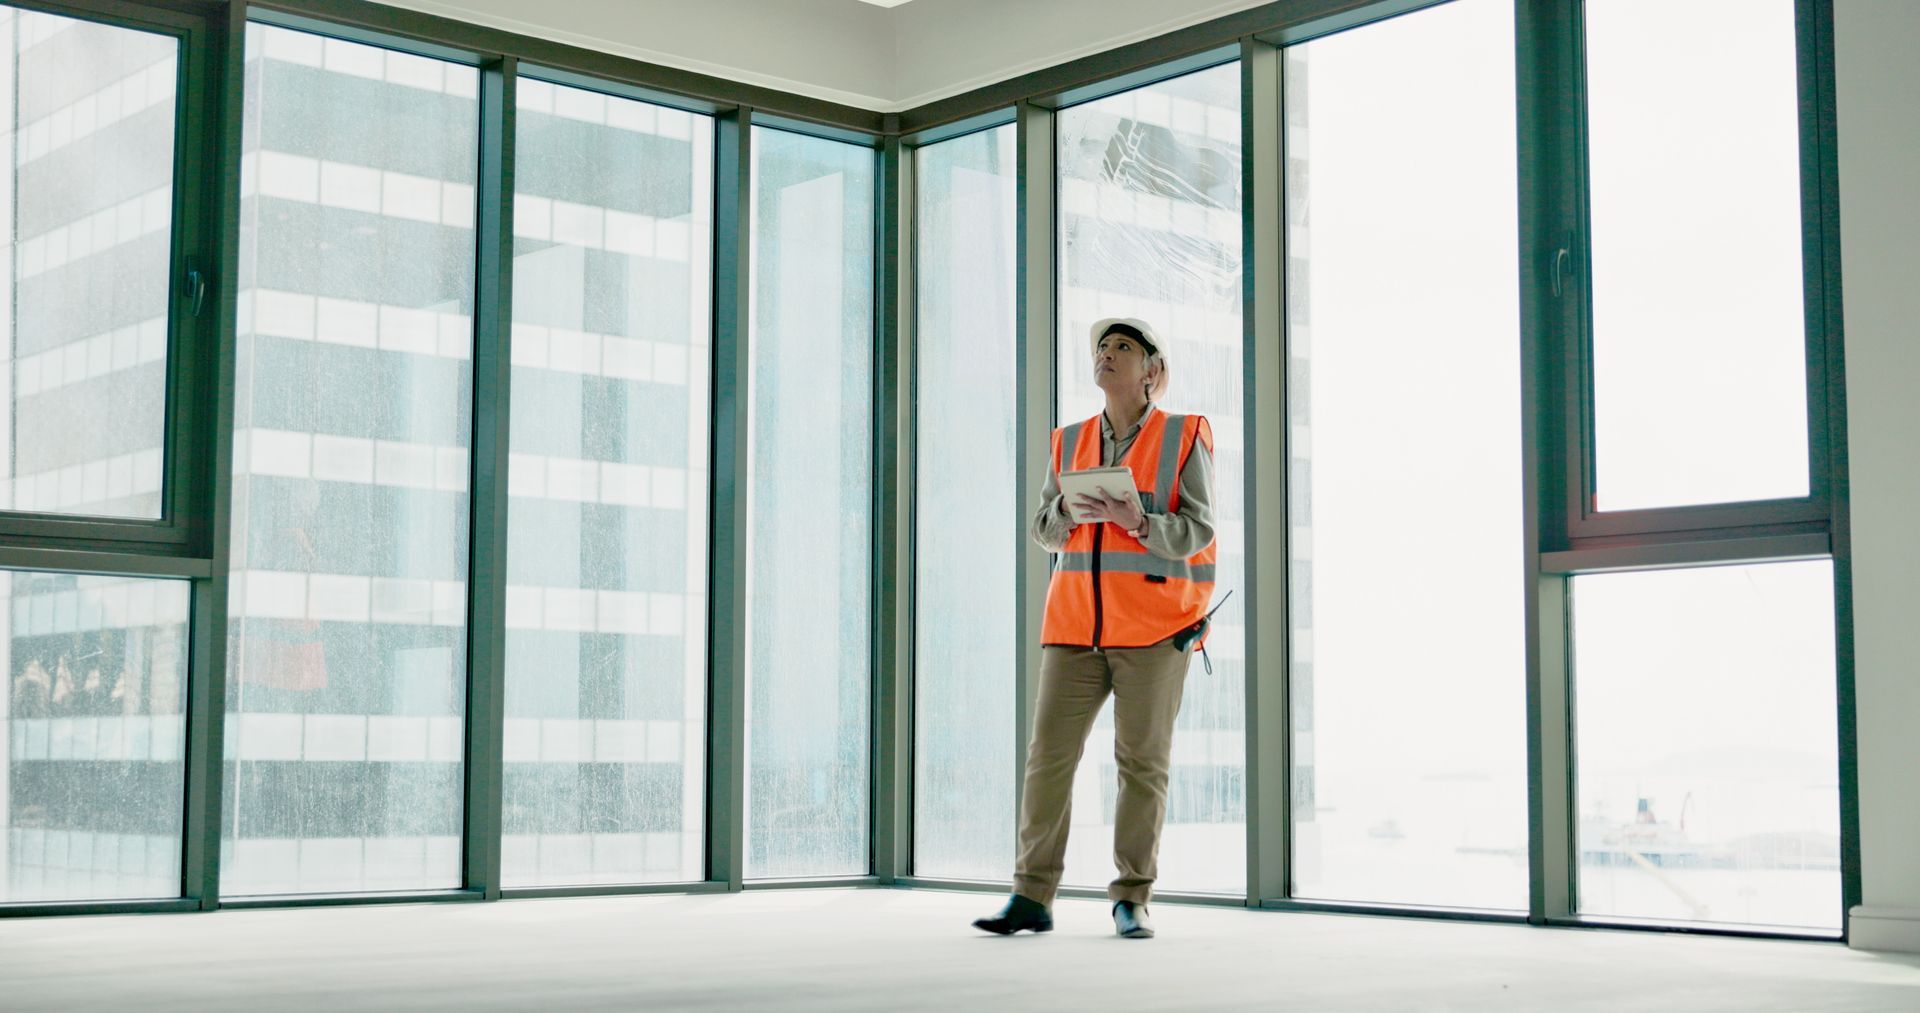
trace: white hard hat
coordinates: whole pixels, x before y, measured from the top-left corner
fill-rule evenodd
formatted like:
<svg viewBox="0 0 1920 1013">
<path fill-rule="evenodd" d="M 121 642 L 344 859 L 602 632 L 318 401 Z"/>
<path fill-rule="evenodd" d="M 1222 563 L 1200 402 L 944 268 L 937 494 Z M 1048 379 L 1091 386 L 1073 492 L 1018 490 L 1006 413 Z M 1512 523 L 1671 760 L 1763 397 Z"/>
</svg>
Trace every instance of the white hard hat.
<svg viewBox="0 0 1920 1013">
<path fill-rule="evenodd" d="M 1162 343 L 1150 325 L 1138 318 L 1111 317 L 1095 322 L 1090 331 L 1090 352 L 1098 354 L 1100 340 L 1117 326 L 1129 329 L 1137 333 L 1140 341 L 1144 344 L 1149 355 L 1165 355 Z"/>
</svg>

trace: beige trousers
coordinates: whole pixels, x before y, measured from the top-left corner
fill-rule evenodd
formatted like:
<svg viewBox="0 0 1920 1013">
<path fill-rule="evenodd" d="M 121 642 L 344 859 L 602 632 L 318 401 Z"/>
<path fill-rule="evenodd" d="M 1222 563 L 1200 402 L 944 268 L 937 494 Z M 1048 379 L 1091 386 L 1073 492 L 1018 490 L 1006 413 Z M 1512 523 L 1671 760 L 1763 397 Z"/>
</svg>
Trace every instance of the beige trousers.
<svg viewBox="0 0 1920 1013">
<path fill-rule="evenodd" d="M 1159 840 L 1166 808 L 1172 734 L 1191 654 L 1165 641 L 1147 648 L 1096 650 L 1078 647 L 1044 646 L 1033 731 L 1029 744 L 1019 825 L 1014 892 L 1046 905 L 1052 904 L 1061 878 L 1070 823 L 1072 783 L 1090 730 L 1109 693 L 1114 697 L 1115 753 L 1119 783 L 1115 818 L 1114 857 L 1118 874 L 1108 888 L 1109 899 L 1147 903 L 1156 876 Z"/>
</svg>

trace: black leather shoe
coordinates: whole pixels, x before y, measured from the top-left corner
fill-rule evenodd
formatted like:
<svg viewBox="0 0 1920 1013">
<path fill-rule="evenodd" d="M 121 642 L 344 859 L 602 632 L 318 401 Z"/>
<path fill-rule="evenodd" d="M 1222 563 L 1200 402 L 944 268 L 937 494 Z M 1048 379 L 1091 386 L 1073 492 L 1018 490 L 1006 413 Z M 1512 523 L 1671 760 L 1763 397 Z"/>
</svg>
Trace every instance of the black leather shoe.
<svg viewBox="0 0 1920 1013">
<path fill-rule="evenodd" d="M 1053 924 L 1049 909 L 1038 902 L 1019 894 L 1012 894 L 1004 907 L 995 915 L 974 920 L 973 926 L 988 932 L 1003 935 L 1010 935 L 1022 930 L 1040 933 L 1052 931 Z"/>
<path fill-rule="evenodd" d="M 1125 938 L 1152 938 L 1155 933 L 1145 905 L 1123 900 L 1115 902 L 1112 912 L 1118 935 Z"/>
</svg>

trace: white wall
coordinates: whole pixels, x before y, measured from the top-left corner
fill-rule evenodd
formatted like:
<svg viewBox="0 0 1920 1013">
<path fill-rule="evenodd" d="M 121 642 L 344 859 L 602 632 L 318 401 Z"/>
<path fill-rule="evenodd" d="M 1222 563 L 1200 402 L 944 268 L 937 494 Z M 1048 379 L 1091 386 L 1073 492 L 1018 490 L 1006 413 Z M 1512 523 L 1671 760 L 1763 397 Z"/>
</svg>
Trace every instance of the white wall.
<svg viewBox="0 0 1920 1013">
<path fill-rule="evenodd" d="M 1834 0 L 1847 390 L 1853 535 L 1853 569 L 1864 900 L 1851 925 L 1856 947 L 1920 952 L 1920 747 L 1920 282 L 1920 60 L 1920 4 L 1909 0 Z"/>
<path fill-rule="evenodd" d="M 483 0 L 379 0 L 387 4 L 586 48 L 871 109 L 890 109 L 894 88 L 892 11 L 852 0 Z"/>
</svg>

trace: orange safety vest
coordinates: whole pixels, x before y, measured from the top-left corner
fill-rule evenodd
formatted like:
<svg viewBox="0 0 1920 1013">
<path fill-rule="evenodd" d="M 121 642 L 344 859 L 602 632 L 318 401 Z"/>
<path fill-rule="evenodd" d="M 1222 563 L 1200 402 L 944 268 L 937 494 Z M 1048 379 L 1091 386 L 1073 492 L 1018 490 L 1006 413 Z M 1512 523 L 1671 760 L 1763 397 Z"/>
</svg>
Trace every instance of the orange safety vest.
<svg viewBox="0 0 1920 1013">
<path fill-rule="evenodd" d="M 1077 524 L 1062 552 L 1055 555 L 1041 638 L 1043 644 L 1123 648 L 1154 645 L 1202 619 L 1214 588 L 1217 551 L 1213 542 L 1185 560 L 1170 560 L 1153 554 L 1115 523 Z M 1153 407 L 1130 448 L 1116 464 L 1130 467 L 1146 513 L 1174 514 L 1179 504 L 1179 477 L 1197 441 L 1203 441 L 1211 454 L 1213 443 L 1209 422 L 1202 416 L 1169 415 Z M 1100 415 L 1052 432 L 1053 473 L 1103 467 Z"/>
</svg>

